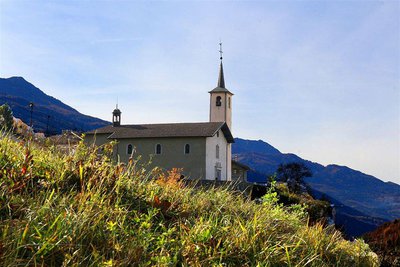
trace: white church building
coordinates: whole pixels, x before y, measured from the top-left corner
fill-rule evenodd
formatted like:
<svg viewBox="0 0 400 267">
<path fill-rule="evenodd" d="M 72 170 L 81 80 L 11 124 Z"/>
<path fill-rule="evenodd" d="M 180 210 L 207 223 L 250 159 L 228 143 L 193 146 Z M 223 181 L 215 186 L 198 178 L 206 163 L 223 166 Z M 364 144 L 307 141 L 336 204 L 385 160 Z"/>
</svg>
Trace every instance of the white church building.
<svg viewBox="0 0 400 267">
<path fill-rule="evenodd" d="M 117 107 L 113 112 L 112 124 L 86 133 L 85 142 L 101 145 L 112 140 L 116 140 L 115 154 L 116 158 L 123 162 L 127 162 L 131 157 L 135 158 L 140 155 L 143 162 L 151 161 L 151 165 L 168 170 L 174 168 L 182 168 L 182 175 L 191 179 L 214 180 L 223 181 L 242 180 L 246 181 L 248 167 L 238 163 L 232 160 L 232 144 L 234 140 L 232 133 L 232 110 L 233 104 L 232 100 L 233 94 L 225 86 L 225 82 L 221 55 L 217 87 L 210 91 L 210 113 L 208 122 L 180 123 L 125 125 L 121 123 L 121 112 Z"/>
</svg>

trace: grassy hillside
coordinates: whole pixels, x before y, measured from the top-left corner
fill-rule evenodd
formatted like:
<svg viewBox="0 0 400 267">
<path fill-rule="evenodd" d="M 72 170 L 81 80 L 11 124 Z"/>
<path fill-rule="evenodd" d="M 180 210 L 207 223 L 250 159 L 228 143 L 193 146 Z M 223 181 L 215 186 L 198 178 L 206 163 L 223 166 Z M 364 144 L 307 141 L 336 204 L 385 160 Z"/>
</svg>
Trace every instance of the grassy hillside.
<svg viewBox="0 0 400 267">
<path fill-rule="evenodd" d="M 400 219 L 390 222 L 388 222 L 382 225 L 372 232 L 367 233 L 364 237 L 366 241 L 377 253 L 381 259 L 381 267 L 400 266 Z"/>
<path fill-rule="evenodd" d="M 88 148 L 82 143 L 61 153 L 56 147 L 24 142 L 16 142 L 5 136 L 0 141 L 0 264 L 7 266 L 128 266 L 136 265 L 191 266 L 377 266 L 377 258 L 363 241 L 348 242 L 332 229 L 324 229 L 321 225 L 307 226 L 307 217 L 303 208 L 297 205 L 287 208 L 277 204 L 276 194 L 266 194 L 261 204 L 256 204 L 227 189 L 196 189 L 191 186 L 185 186 L 178 181 L 179 175 L 176 170 L 164 175 L 157 170 L 148 171 L 133 160 L 127 164 L 113 164 L 109 158 L 111 144 L 104 147 L 104 156 L 98 157 L 96 148 Z"/>
</svg>

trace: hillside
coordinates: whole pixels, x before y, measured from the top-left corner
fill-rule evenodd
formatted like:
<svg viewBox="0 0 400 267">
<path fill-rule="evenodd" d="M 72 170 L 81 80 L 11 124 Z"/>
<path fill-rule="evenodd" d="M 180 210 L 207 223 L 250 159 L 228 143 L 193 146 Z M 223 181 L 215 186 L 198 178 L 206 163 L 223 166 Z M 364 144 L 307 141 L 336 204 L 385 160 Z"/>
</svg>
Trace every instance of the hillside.
<svg viewBox="0 0 400 267">
<path fill-rule="evenodd" d="M 382 225 L 372 232 L 367 233 L 364 237 L 366 241 L 374 251 L 378 253 L 378 254 L 382 260 L 381 267 L 400 266 L 400 220 L 393 220 L 395 221 L 388 222 Z"/>
<path fill-rule="evenodd" d="M 110 160 L 112 145 L 106 145 L 100 158 L 96 147 L 87 147 L 82 143 L 62 153 L 55 148 L 28 142 L 16 142 L 3 136 L 0 140 L 0 163 L 4 168 L 0 176 L 0 262 L 5 266 L 19 265 L 26 266 L 247 266 L 378 266 L 377 257 L 363 241 L 350 242 L 343 239 L 340 234 L 332 229 L 325 229 L 321 225 L 307 226 L 307 216 L 299 206 L 287 208 L 277 204 L 274 195 L 268 194 L 259 205 L 228 189 L 218 188 L 203 189 L 187 186 L 177 180 L 180 176 L 177 170 L 164 174 L 156 170 L 148 171 L 133 160 L 126 164 L 115 164 Z"/>
<path fill-rule="evenodd" d="M 49 133 L 56 134 L 64 130 L 87 131 L 107 125 L 109 122 L 105 121 L 89 116 L 81 114 L 76 110 L 56 99 L 48 95 L 21 77 L 13 77 L 5 79 L 0 77 L 0 105 L 7 103 L 12 108 L 14 116 L 21 119 L 25 122 L 29 124 L 30 120 L 30 112 L 29 103 L 33 101 L 34 105 L 32 120 L 35 131 L 47 132 L 47 121 L 49 128 Z"/>
<path fill-rule="evenodd" d="M 400 218 L 400 186 L 394 183 L 385 183 L 377 178 L 352 169 L 344 166 L 332 165 L 324 166 L 320 164 L 305 160 L 294 154 L 285 154 L 280 152 L 265 142 L 259 141 L 245 140 L 236 138 L 233 147 L 233 153 L 238 160 L 252 168 L 254 172 L 250 174 L 249 181 L 258 182 L 265 182 L 268 176 L 274 174 L 280 163 L 300 162 L 304 164 L 312 170 L 313 176 L 306 179 L 306 183 L 310 186 L 316 197 L 325 197 L 335 204 L 336 218 L 336 223 L 343 226 L 346 233 L 350 236 L 358 236 L 366 232 L 371 231 L 384 222 Z"/>
</svg>

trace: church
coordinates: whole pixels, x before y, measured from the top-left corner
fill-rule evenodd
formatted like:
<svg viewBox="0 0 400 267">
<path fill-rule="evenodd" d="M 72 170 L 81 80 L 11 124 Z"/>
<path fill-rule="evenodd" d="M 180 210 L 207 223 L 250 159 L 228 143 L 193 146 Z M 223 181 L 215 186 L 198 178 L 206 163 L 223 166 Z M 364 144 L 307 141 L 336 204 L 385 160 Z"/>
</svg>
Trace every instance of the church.
<svg viewBox="0 0 400 267">
<path fill-rule="evenodd" d="M 121 111 L 116 107 L 112 114 L 112 124 L 86 133 L 85 141 L 90 144 L 102 145 L 113 140 L 117 141 L 114 151 L 117 161 L 126 162 L 132 157 L 136 159 L 140 154 L 142 163 L 151 162 L 151 166 L 156 166 L 168 170 L 175 168 L 182 168 L 182 175 L 190 179 L 213 180 L 222 181 L 247 180 L 248 167 L 232 160 L 232 144 L 234 140 L 232 133 L 232 93 L 226 88 L 222 60 L 222 50 L 221 54 L 217 87 L 210 91 L 210 113 L 208 122 L 180 123 L 156 124 L 126 125 L 121 123 Z"/>
</svg>

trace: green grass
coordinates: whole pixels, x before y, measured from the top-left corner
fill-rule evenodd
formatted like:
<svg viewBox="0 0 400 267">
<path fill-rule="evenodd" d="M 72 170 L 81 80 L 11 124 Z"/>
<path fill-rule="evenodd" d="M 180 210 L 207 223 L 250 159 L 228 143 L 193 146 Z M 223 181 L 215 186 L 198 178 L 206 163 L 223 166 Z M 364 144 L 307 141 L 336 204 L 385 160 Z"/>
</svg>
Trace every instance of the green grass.
<svg viewBox="0 0 400 267">
<path fill-rule="evenodd" d="M 256 204 L 239 194 L 232 192 L 227 188 L 198 189 L 193 186 L 185 186 L 176 180 L 177 173 L 162 174 L 159 170 L 147 170 L 147 166 L 139 166 L 134 159 L 127 164 L 115 164 L 110 159 L 112 144 L 104 147 L 105 152 L 101 157 L 97 157 L 97 148 L 87 147 L 82 143 L 61 152 L 55 147 L 26 142 L 16 142 L 5 136 L 0 141 L 0 265 L 5 266 L 220 266 L 378 266 L 377 257 L 363 241 L 347 242 L 339 233 L 330 228 L 324 228 L 320 225 L 307 226 L 307 215 L 301 206 L 285 207 L 279 205 L 272 192 L 264 198 L 262 204 Z"/>
</svg>

